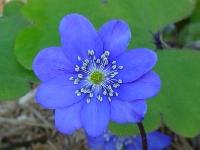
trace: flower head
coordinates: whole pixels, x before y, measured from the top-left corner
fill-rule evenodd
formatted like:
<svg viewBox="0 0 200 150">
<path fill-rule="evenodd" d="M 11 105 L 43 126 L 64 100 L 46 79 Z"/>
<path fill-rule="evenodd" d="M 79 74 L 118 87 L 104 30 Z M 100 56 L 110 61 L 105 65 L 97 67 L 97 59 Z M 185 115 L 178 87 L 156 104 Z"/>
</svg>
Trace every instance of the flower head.
<svg viewBox="0 0 200 150">
<path fill-rule="evenodd" d="M 115 135 L 114 135 L 110 132 L 108 131 L 106 132 L 100 136 L 93 138 L 95 137 L 87 137 L 88 141 L 88 145 L 90 149 L 95 150 L 140 150 L 142 149 L 142 145 L 141 138 L 140 136 L 119 137 Z M 168 147 L 171 143 L 171 138 L 168 136 L 164 134 L 157 131 L 155 131 L 148 134 L 147 135 L 148 150 L 162 150 Z"/>
<path fill-rule="evenodd" d="M 157 59 L 156 53 L 146 48 L 139 48 L 134 50 L 126 51 L 129 42 L 131 38 L 131 32 L 127 24 L 121 20 L 112 20 L 106 23 L 97 31 L 89 21 L 84 17 L 78 14 L 71 14 L 66 16 L 61 20 L 59 28 L 61 39 L 61 47 L 51 47 L 43 49 L 35 58 L 33 64 L 33 69 L 38 78 L 43 82 L 38 88 L 36 95 L 36 101 L 45 108 L 51 109 L 55 109 L 55 125 L 58 130 L 63 133 L 69 134 L 80 128 L 84 128 L 87 133 L 91 136 L 98 136 L 106 129 L 110 120 L 120 123 L 124 123 L 129 122 L 136 123 L 142 120 L 146 111 L 146 106 L 145 99 L 155 96 L 158 92 L 160 88 L 160 80 L 157 74 L 152 71 Z"/>
</svg>

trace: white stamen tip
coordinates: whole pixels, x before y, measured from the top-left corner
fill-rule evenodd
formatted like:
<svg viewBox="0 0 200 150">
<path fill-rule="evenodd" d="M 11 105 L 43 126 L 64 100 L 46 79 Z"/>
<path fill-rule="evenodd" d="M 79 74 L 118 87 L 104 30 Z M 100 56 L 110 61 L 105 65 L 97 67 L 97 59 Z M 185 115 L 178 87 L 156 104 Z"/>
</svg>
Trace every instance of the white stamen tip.
<svg viewBox="0 0 200 150">
<path fill-rule="evenodd" d="M 69 80 L 73 81 L 74 79 L 74 77 L 70 77 Z"/>
<path fill-rule="evenodd" d="M 119 70 L 123 69 L 123 66 L 118 66 L 118 69 L 121 69 Z"/>
<path fill-rule="evenodd" d="M 87 83 L 80 87 L 82 88 L 76 90 L 75 93 L 76 96 L 82 96 L 80 95 L 86 96 L 86 103 L 90 103 L 93 97 L 97 99 L 97 100 L 101 102 L 102 101 L 104 96 L 111 102 L 111 98 L 120 94 L 114 90 L 119 87 L 122 83 L 122 79 L 117 79 L 115 78 L 118 73 L 118 69 L 119 70 L 123 69 L 123 66 L 119 66 L 116 61 L 114 61 L 110 62 L 109 58 L 110 52 L 106 50 L 103 53 L 99 58 L 95 56 L 95 51 L 91 49 L 88 49 L 87 54 L 88 52 L 88 56 L 87 59 L 82 58 L 81 56 L 77 56 L 78 61 L 82 62 L 80 63 L 82 64 L 76 64 L 74 68 L 77 73 L 77 76 L 72 76 L 68 79 L 74 83 L 72 84 Z M 103 81 L 99 84 L 97 85 L 92 83 L 90 80 L 91 74 L 91 73 L 95 71 L 100 71 L 104 74 Z M 97 90 L 97 96 L 94 94 Z"/>
<path fill-rule="evenodd" d="M 86 102 L 89 103 L 90 103 L 91 99 L 87 98 Z"/>
<path fill-rule="evenodd" d="M 78 58 L 79 62 L 81 59 L 81 57 L 79 55 Z"/>
<path fill-rule="evenodd" d="M 118 83 L 120 83 L 121 85 L 122 81 L 121 78 L 120 80 L 119 78 Z"/>
<path fill-rule="evenodd" d="M 79 79 L 80 78 L 83 78 L 83 74 L 78 74 Z"/>
<path fill-rule="evenodd" d="M 116 64 L 116 61 L 112 61 L 112 64 Z"/>
</svg>

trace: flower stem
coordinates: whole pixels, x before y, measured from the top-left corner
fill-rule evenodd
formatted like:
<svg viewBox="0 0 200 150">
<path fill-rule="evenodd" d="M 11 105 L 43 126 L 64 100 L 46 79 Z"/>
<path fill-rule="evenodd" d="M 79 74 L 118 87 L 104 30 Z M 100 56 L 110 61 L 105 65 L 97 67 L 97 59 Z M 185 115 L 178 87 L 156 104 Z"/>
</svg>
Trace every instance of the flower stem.
<svg viewBox="0 0 200 150">
<path fill-rule="evenodd" d="M 141 122 L 137 124 L 140 131 L 141 138 L 142 142 L 142 150 L 148 150 L 147 138 L 145 130 L 142 122 Z"/>
</svg>

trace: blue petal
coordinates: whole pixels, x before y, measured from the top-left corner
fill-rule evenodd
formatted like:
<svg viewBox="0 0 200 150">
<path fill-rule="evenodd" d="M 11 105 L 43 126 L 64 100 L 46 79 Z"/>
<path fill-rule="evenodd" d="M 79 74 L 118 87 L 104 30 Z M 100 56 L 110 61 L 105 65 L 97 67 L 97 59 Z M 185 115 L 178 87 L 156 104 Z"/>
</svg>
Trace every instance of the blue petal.
<svg viewBox="0 0 200 150">
<path fill-rule="evenodd" d="M 88 144 L 89 148 L 93 150 L 103 150 L 105 146 L 105 141 L 103 133 L 102 135 L 101 135 L 97 137 L 93 137 L 87 136 Z"/>
<path fill-rule="evenodd" d="M 153 132 L 147 135 L 148 149 L 149 150 L 163 150 L 163 149 L 168 147 L 171 143 L 171 139 L 170 137 L 159 132 Z M 142 137 L 138 136 L 136 137 L 135 137 L 132 144 L 126 145 L 126 150 L 132 150 L 132 149 L 136 150 L 140 150 L 142 149 L 142 145 L 141 138 Z"/>
<path fill-rule="evenodd" d="M 150 50 L 145 48 L 140 48 L 142 49 L 138 49 L 125 52 L 120 56 L 117 59 L 118 66 L 119 65 L 125 67 L 120 71 L 119 72 L 118 77 L 120 80 L 121 78 L 124 83 L 126 82 L 130 82 L 134 81 L 143 75 L 148 72 L 153 68 L 156 63 L 157 59 L 157 57 L 156 53 Z"/>
<path fill-rule="evenodd" d="M 61 108 L 65 108 L 79 101 L 83 98 L 83 95 L 79 96 L 80 97 L 76 96 L 75 91 L 78 89 L 80 89 L 80 85 L 74 85 L 72 81 L 69 81 L 70 74 L 67 75 L 66 73 L 66 76 L 61 76 L 57 78 L 51 80 L 47 82 L 41 84 L 38 88 L 36 94 L 36 99 L 37 103 L 38 103 L 45 108 L 54 109 Z"/>
<path fill-rule="evenodd" d="M 63 49 L 62 49 L 58 47 L 50 47 L 45 49 L 44 49 L 38 53 L 33 63 L 33 68 L 34 72 L 40 80 L 45 81 L 56 77 L 62 75 L 66 74 L 66 72 L 72 72 L 72 71 L 74 68 L 72 64 L 66 57 L 63 52 Z"/>
<path fill-rule="evenodd" d="M 112 141 L 106 142 L 104 149 L 105 150 L 116 150 L 117 145 L 116 147 L 117 143 L 117 141 L 114 141 L 110 140 Z"/>
<path fill-rule="evenodd" d="M 171 138 L 168 136 L 159 132 L 153 132 L 149 134 L 148 133 L 147 140 L 148 138 L 149 150 L 154 150 L 156 149 L 161 150 L 168 147 L 171 143 Z"/>
<path fill-rule="evenodd" d="M 117 139 L 119 139 L 118 137 L 109 133 L 105 133 L 97 137 L 93 137 L 87 136 L 89 148 L 93 150 L 116 150 L 116 145 L 121 143 L 118 142 L 121 142 Z"/>
<path fill-rule="evenodd" d="M 100 36 L 103 42 L 104 51 L 105 50 L 109 50 L 111 53 L 110 57 L 114 58 L 125 51 L 127 49 L 129 42 L 131 39 L 131 32 L 129 27 L 127 23 L 121 20 L 112 20 L 106 23 L 100 28 L 99 33 Z"/>
<path fill-rule="evenodd" d="M 99 56 L 103 51 L 103 47 L 102 42 L 97 32 L 93 26 L 88 19 L 81 15 L 77 14 L 71 14 L 64 17 L 63 18 L 60 23 L 59 29 L 61 37 L 61 41 L 63 48 L 64 46 L 65 51 L 64 51 L 66 55 L 70 57 L 71 61 L 73 61 L 75 64 L 77 61 L 77 57 L 79 56 L 85 58 L 87 57 L 87 50 L 94 50 L 97 55 L 95 56 Z"/>
<path fill-rule="evenodd" d="M 69 107 L 62 109 L 56 109 L 55 112 L 55 125 L 56 129 L 62 133 L 67 134 L 71 134 L 76 130 L 80 128 L 81 128 L 80 113 L 82 105 L 82 102 L 78 102 L 80 103 L 77 103 Z"/>
<path fill-rule="evenodd" d="M 110 116 L 110 107 L 109 103 L 107 99 L 103 99 L 102 103 L 95 98 L 93 98 L 90 103 L 84 103 L 83 106 L 81 113 L 82 124 L 84 129 L 85 129 L 88 135 L 92 137 L 96 137 L 102 134 L 107 128 L 109 122 Z"/>
<path fill-rule="evenodd" d="M 116 122 L 119 123 L 126 123 L 130 122 L 134 123 L 141 122 L 139 121 L 143 120 L 145 114 L 147 110 L 147 106 L 145 100 L 140 100 L 129 102 L 125 101 L 123 102 L 116 99 L 112 99 L 111 104 L 111 119 Z"/>
<path fill-rule="evenodd" d="M 131 83 L 127 83 L 123 84 L 118 88 L 116 89 L 119 94 L 118 99 L 123 100 L 129 101 L 141 99 L 145 99 L 153 97 L 159 92 L 161 85 L 161 81 L 159 77 L 156 73 L 152 72 L 149 72 L 137 80 Z"/>
</svg>

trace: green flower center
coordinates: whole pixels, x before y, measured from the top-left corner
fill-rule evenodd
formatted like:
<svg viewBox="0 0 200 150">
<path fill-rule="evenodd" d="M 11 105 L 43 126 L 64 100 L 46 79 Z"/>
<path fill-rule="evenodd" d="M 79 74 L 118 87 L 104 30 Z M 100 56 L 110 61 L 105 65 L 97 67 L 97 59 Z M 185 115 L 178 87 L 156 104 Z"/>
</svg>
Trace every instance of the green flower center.
<svg viewBox="0 0 200 150">
<path fill-rule="evenodd" d="M 98 85 L 102 82 L 104 78 L 104 74 L 102 72 L 98 71 L 95 71 L 91 73 L 90 76 L 90 81 L 94 84 Z"/>
</svg>

